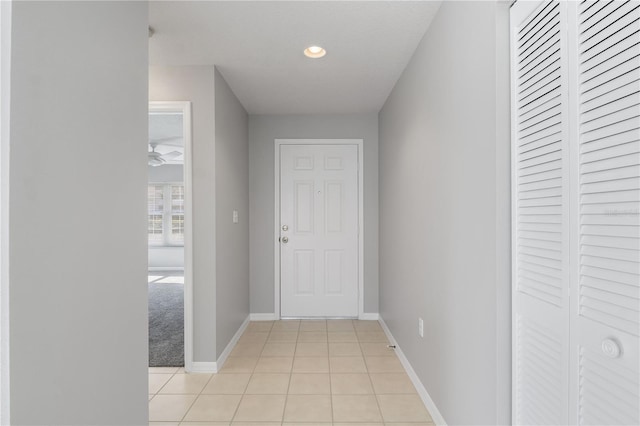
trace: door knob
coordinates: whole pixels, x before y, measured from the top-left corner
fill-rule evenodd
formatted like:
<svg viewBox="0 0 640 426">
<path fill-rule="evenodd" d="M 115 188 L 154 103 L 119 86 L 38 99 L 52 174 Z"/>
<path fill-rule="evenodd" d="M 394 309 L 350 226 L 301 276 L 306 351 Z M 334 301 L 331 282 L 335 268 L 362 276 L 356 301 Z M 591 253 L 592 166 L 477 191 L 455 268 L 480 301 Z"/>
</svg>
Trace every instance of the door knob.
<svg viewBox="0 0 640 426">
<path fill-rule="evenodd" d="M 603 353 L 607 356 L 611 358 L 617 358 L 622 354 L 622 349 L 620 345 L 615 339 L 607 339 L 603 340 L 601 346 Z"/>
<path fill-rule="evenodd" d="M 285 236 L 281 238 L 281 241 L 284 243 L 288 243 L 289 240 L 287 236 Z"/>
</svg>

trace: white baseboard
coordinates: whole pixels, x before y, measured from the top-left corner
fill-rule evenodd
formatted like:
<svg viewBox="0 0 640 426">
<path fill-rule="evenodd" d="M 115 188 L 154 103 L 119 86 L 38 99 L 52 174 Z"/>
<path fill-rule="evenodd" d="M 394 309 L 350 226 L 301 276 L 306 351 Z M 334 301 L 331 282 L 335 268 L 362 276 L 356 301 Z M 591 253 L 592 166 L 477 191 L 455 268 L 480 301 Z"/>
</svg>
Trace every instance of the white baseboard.
<svg viewBox="0 0 640 426">
<path fill-rule="evenodd" d="M 380 317 L 378 313 L 363 313 L 359 316 L 359 320 L 370 320 L 375 321 L 379 320 Z"/>
<path fill-rule="evenodd" d="M 189 373 L 217 373 L 218 369 L 217 368 L 216 362 L 197 362 L 195 361 L 190 364 L 190 368 L 184 369 Z"/>
<path fill-rule="evenodd" d="M 396 346 L 395 351 L 400 361 L 403 366 L 430 414 L 435 424 L 439 426 L 447 426 L 447 425 L 442 415 L 437 408 L 434 402 L 428 393 L 426 389 L 418 377 L 413 368 L 404 354 L 381 316 L 380 316 L 379 321 L 391 344 Z"/>
<path fill-rule="evenodd" d="M 273 321 L 277 320 L 276 314 L 274 313 L 251 313 L 250 316 L 250 321 Z"/>
<path fill-rule="evenodd" d="M 222 353 L 218 358 L 216 362 L 216 373 L 222 368 L 228 357 L 247 327 L 250 321 L 250 314 L 244 321 L 241 325 L 228 344 L 225 349 Z"/>
<path fill-rule="evenodd" d="M 250 321 L 274 321 L 278 319 L 274 313 L 250 313 Z M 377 321 L 379 318 L 379 313 L 363 313 L 357 318 L 360 320 L 370 320 Z"/>
<path fill-rule="evenodd" d="M 185 370 L 189 373 L 217 373 L 223 366 L 226 360 L 238 341 L 242 334 L 245 330 L 249 323 L 250 318 L 248 316 L 239 328 L 225 349 L 216 362 L 192 362 L 185 366 Z"/>
</svg>

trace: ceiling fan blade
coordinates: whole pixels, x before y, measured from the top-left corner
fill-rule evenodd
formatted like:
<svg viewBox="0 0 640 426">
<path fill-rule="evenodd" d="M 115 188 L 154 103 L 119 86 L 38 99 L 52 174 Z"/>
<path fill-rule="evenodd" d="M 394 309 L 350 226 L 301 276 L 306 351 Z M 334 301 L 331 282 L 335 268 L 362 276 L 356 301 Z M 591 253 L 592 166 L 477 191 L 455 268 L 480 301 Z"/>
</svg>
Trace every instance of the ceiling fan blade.
<svg viewBox="0 0 640 426">
<path fill-rule="evenodd" d="M 178 145 L 178 146 L 182 145 L 182 136 L 169 136 L 171 137 L 151 138 L 149 140 L 149 144 L 162 145 Z"/>
<path fill-rule="evenodd" d="M 167 160 L 171 160 L 179 157 L 183 155 L 183 153 L 178 151 L 174 151 L 164 154 L 162 154 L 163 159 Z"/>
<path fill-rule="evenodd" d="M 148 165 L 156 167 L 161 165 L 165 163 L 166 162 L 159 153 L 155 152 L 149 152 L 148 155 Z"/>
</svg>

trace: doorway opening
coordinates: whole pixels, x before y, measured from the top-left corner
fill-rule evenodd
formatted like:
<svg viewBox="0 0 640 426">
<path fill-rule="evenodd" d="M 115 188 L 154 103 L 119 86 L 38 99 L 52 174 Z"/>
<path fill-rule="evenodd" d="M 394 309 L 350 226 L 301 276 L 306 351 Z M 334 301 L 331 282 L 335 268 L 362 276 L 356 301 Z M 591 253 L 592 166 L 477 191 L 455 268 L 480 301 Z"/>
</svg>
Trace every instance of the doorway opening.
<svg viewBox="0 0 640 426">
<path fill-rule="evenodd" d="M 149 313 L 149 367 L 185 367 L 190 363 L 191 333 L 191 263 L 190 258 L 191 236 L 190 139 L 190 104 L 186 102 L 151 102 L 149 108 L 148 187 L 147 195 L 148 213 L 148 291 Z"/>
</svg>

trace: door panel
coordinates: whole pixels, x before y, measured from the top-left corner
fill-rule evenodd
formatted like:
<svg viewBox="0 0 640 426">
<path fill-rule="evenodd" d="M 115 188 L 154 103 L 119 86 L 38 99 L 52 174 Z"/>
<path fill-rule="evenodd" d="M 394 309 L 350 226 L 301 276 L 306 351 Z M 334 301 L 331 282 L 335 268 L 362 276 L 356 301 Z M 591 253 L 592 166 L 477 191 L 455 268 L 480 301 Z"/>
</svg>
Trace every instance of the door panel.
<svg viewBox="0 0 640 426">
<path fill-rule="evenodd" d="M 578 164 L 575 188 L 577 208 L 576 234 L 579 245 L 576 249 L 576 257 L 579 268 L 574 285 L 575 303 L 572 327 L 574 343 L 572 361 L 577 389 L 575 398 L 577 423 L 583 425 L 603 424 L 640 425 L 640 353 L 638 339 L 640 335 L 640 221 L 638 214 L 640 207 L 640 62 L 640 40 L 637 36 L 640 20 L 640 4 L 636 2 L 601 2 L 588 1 L 576 6 L 578 50 L 577 73 L 579 78 L 578 93 L 578 129 L 579 145 L 576 158 Z"/>
<path fill-rule="evenodd" d="M 281 317 L 354 317 L 358 315 L 358 150 L 356 145 L 280 145 L 280 234 Z"/>
<path fill-rule="evenodd" d="M 548 2 L 518 2 L 512 9 L 512 50 L 514 155 L 513 159 L 514 175 L 513 187 L 514 217 L 514 287 L 513 298 L 514 320 L 514 363 L 513 367 L 514 399 L 514 421 L 518 424 L 564 424 L 568 423 L 569 349 L 569 285 L 567 216 L 569 209 L 567 194 L 568 147 L 567 86 L 565 80 L 567 71 L 565 27 L 566 5 L 558 1 Z"/>
<path fill-rule="evenodd" d="M 511 9 L 513 142 L 514 292 L 514 372 L 513 378 L 514 422 L 520 424 L 640 425 L 640 203 L 640 38 L 640 4 L 636 1 L 516 2 Z"/>
</svg>

